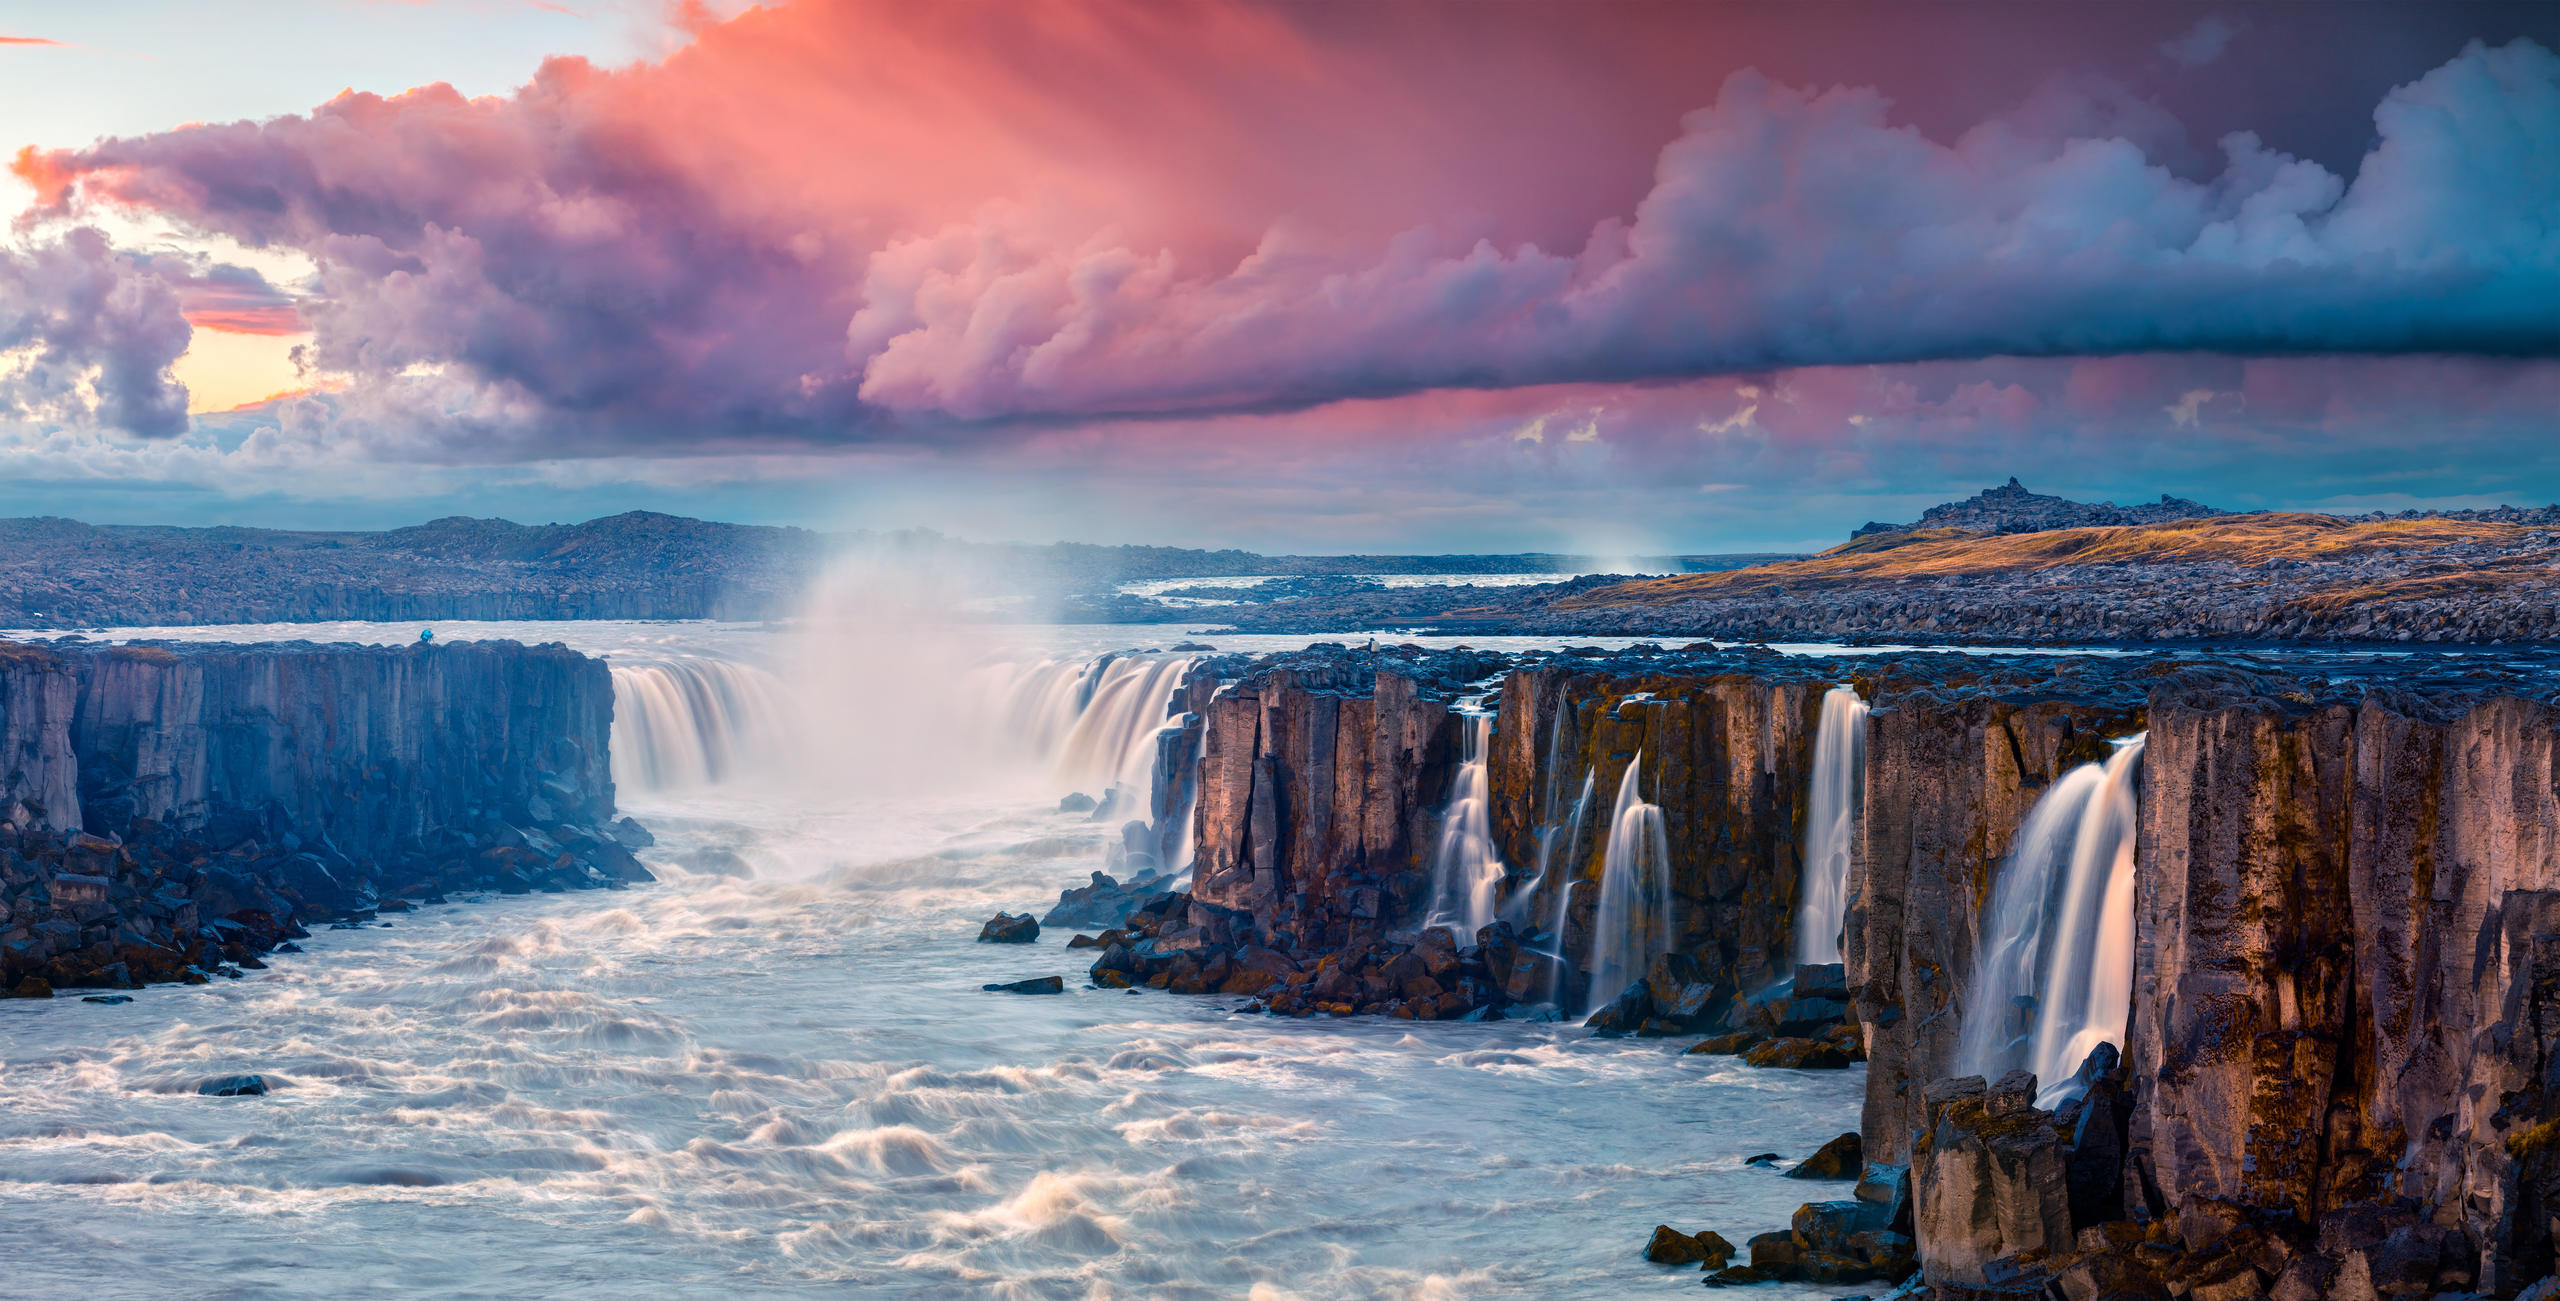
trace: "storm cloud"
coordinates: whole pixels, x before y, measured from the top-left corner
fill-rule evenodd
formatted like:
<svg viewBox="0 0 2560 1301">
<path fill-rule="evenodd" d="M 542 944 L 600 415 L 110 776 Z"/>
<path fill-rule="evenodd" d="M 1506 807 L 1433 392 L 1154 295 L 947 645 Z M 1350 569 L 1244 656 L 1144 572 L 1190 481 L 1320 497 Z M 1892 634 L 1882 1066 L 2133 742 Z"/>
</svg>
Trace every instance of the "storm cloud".
<svg viewBox="0 0 2560 1301">
<path fill-rule="evenodd" d="M 733 450 L 965 436 L 968 428 L 1283 411 L 1432 390 L 1610 383 L 2000 356 L 2425 353 L 2544 357 L 2560 345 L 2560 58 L 2530 40 L 2472 48 L 2380 100 L 2371 151 L 2348 173 L 2229 133 L 2200 168 L 2179 155 L 2180 125 L 2120 86 L 2051 86 L 1958 130 L 1923 131 L 1880 91 L 1731 73 L 1655 145 L 1650 179 L 1623 193 L 1579 167 L 1628 143 L 1596 109 L 1544 126 L 1519 107 L 1606 98 L 1586 67 L 1487 37 L 1484 74 L 1417 55 L 1448 32 L 1414 30 L 1385 45 L 1312 28 L 1277 10 L 1215 3 L 1011 7 L 800 4 L 709 25 L 667 62 L 609 71 L 558 59 L 516 95 L 473 100 L 436 86 L 389 98 L 351 93 L 310 113 L 20 155 L 47 222 L 110 203 L 313 262 L 317 279 L 299 302 L 260 304 L 261 321 L 308 323 L 310 366 L 346 382 L 303 418 L 352 420 L 415 456 L 518 458 L 696 446 Z M 164 432 L 183 408 L 145 366 L 170 354 L 137 303 L 115 347 L 68 336 L 63 311 L 45 309 L 65 360 L 19 385 L 22 412 L 67 403 L 64 368 L 86 357 L 110 424 Z M 1676 71 L 1636 74 L 1646 101 L 1687 83 Z"/>
</svg>

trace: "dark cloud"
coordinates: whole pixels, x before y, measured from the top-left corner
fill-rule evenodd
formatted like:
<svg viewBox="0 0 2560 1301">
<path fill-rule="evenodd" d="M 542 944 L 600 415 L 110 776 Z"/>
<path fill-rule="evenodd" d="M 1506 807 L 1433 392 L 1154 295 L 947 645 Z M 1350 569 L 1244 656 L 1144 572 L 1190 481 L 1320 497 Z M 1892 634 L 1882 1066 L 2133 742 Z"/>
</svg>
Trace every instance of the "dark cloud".
<svg viewBox="0 0 2560 1301">
<path fill-rule="evenodd" d="M 96 198 L 137 205 L 253 246 L 297 249 L 317 264 L 309 361 L 352 382 L 302 417 L 354 423 L 406 454 L 464 461 L 683 447 L 748 449 L 939 435 L 971 423 L 1015 426 L 1276 411 L 1436 389 L 1665 381 L 1720 374 L 2015 355 L 2437 353 L 2548 356 L 2560 344 L 2560 59 L 2531 41 L 2472 48 L 2386 96 L 2372 114 L 2373 148 L 2349 174 L 2235 132 L 2199 154 L 2181 120 L 2126 84 L 2047 77 L 1968 129 L 1922 132 L 1879 90 L 1797 85 L 1747 70 L 1699 93 L 1632 203 L 1601 219 L 1576 202 L 1574 139 L 1450 107 L 1608 99 L 1595 62 L 1554 69 L 1492 35 L 1508 84 L 1448 55 L 1400 60 L 1272 9 L 1217 3 L 1034 8 L 1008 23 L 983 6 L 801 5 L 712 25 L 665 66 L 608 72 L 558 60 L 516 96 L 469 101 L 441 86 L 390 98 L 350 94 L 306 116 L 202 127 L 21 158 L 17 169 L 59 213 Z M 2235 25 L 2187 8 L 2128 48 L 2199 65 L 2222 57 Z M 1645 73 L 1644 97 L 1689 92 L 1694 73 Z M 1409 55 L 1450 33 L 1413 19 Z"/>
</svg>

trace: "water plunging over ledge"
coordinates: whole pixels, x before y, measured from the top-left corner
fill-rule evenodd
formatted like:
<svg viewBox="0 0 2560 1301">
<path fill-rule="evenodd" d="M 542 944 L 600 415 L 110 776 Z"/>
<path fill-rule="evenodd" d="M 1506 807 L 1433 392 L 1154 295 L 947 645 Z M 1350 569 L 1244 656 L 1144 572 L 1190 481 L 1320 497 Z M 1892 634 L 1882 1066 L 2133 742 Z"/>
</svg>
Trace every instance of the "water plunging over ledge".
<svg viewBox="0 0 2560 1301">
<path fill-rule="evenodd" d="M 1461 946 L 1473 943 L 1477 930 L 1495 920 L 1497 892 L 1506 870 L 1493 843 L 1490 821 L 1489 762 L 1493 716 L 1479 713 L 1465 716 L 1462 758 L 1444 814 L 1432 869 L 1432 892 L 1424 926 L 1449 928 Z"/>
<path fill-rule="evenodd" d="M 2084 764 L 2063 775 L 2030 810 L 1998 881 L 1986 916 L 1971 997 L 1961 1032 L 1957 1071 L 1992 1078 L 2023 1066 L 2040 1081 L 2040 1105 L 2050 1107 L 2072 1095 L 2074 1072 L 2101 1041 L 2122 1046 L 2130 1006 L 2139 768 L 2146 736 L 2123 739 L 2105 764 Z"/>
<path fill-rule="evenodd" d="M 1825 694 L 1817 736 L 1808 801 L 1797 917 L 1796 962 L 1803 964 L 1840 963 L 1848 878 L 1862 796 L 1866 729 L 1869 707 L 1851 686 L 1841 685 Z"/>
<path fill-rule="evenodd" d="M 1641 978 L 1653 957 L 1671 948 L 1673 900 L 1666 827 L 1661 808 L 1641 799 L 1642 752 L 1633 757 L 1620 785 L 1607 842 L 1591 945 L 1589 1004 L 1602 1007 L 1634 981 Z"/>
</svg>

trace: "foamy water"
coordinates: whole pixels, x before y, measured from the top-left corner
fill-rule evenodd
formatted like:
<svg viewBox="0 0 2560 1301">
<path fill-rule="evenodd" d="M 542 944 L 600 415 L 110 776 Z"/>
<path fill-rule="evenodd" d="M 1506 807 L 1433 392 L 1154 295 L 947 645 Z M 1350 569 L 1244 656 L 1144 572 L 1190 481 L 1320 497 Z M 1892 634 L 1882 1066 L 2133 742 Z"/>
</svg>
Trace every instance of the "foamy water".
<svg viewBox="0 0 2560 1301">
<path fill-rule="evenodd" d="M 1750 1071 L 1732 1058 L 1681 1057 L 1686 1041 L 1602 1041 L 1572 1026 L 1267 1019 L 1236 1012 L 1240 1000 L 1087 989 L 1060 932 L 1026 948 L 973 943 L 991 912 L 1043 907 L 1098 863 L 1102 829 L 1021 788 L 934 795 L 804 781 L 624 799 L 660 835 L 661 885 L 622 892 L 473 899 L 316 935 L 244 981 L 140 991 L 130 1006 L 0 1001 L 0 1295 L 16 1297 L 710 1296 L 736 1294 L 1047 1297 L 1598 1297 L 1695 1289 L 1698 1271 L 1647 1265 L 1639 1253 L 1654 1223 L 1744 1236 L 1783 1226 L 1796 1204 L 1846 1187 L 1792 1181 L 1742 1162 L 1760 1151 L 1799 1157 L 1855 1123 L 1864 1072 Z M 199 1098 L 204 1077 L 259 1071 L 278 1087 L 265 1098 Z M 1065 997 L 987 994 L 983 982 L 1065 975 Z M 1770 1287 L 1754 1295 L 1810 1299 L 1840 1290 Z"/>
</svg>

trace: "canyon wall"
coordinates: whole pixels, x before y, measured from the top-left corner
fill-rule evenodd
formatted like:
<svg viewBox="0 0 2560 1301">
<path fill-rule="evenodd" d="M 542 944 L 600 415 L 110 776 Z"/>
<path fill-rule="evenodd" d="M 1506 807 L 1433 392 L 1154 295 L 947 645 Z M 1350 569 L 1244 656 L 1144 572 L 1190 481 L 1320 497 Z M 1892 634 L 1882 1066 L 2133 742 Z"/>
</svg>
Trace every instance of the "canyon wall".
<svg viewBox="0 0 2560 1301">
<path fill-rule="evenodd" d="M 498 642 L 424 646 L 0 644 L 0 983 L 123 983 L 203 971 L 203 946 L 244 954 L 286 936 L 297 922 L 368 911 L 395 894 L 431 898 L 450 888 L 562 889 L 646 879 L 629 850 L 646 837 L 634 824 L 613 825 L 613 787 L 608 765 L 613 689 L 604 664 L 559 647 Z"/>
<path fill-rule="evenodd" d="M 1192 685 L 1206 728 L 1194 825 L 1200 852 L 1189 944 L 1247 937 L 1280 953 L 1231 993 L 1322 982 L 1323 996 L 1272 1006 L 1431 1015 L 1571 993 L 1575 958 L 1588 951 L 1609 809 L 1632 759 L 1645 755 L 1644 797 L 1662 806 L 1675 890 L 1673 948 L 1730 1002 L 1787 973 L 1811 753 L 1823 690 L 1843 674 L 1873 703 L 1846 923 L 1845 982 L 1870 1057 L 1862 1131 L 1868 1160 L 1913 1164 L 1923 1260 L 1946 1298 L 2056 1286 L 2066 1294 L 2379 1297 L 2471 1288 L 2503 1296 L 2553 1272 L 2560 1180 L 2560 716 L 2542 658 L 2199 660 L 1892 655 L 1825 663 L 1736 650 L 1446 659 L 1410 651 L 1246 666 L 1216 699 Z M 2043 1113 L 2021 1082 L 1953 1081 L 1987 905 L 2029 810 L 2066 772 L 2144 730 L 2132 896 L 2132 1004 L 2121 1053 L 2084 1066 L 2081 1096 Z M 1490 709 L 1489 830 L 1502 859 L 1503 934 L 1419 935 L 1441 817 L 1461 754 L 1462 711 Z M 1533 946 L 1563 958 L 1563 977 L 1509 978 L 1539 968 Z M 1587 772 L 1593 794 L 1578 832 L 1571 811 Z M 1424 965 L 1449 978 L 1414 986 Z"/>
</svg>

